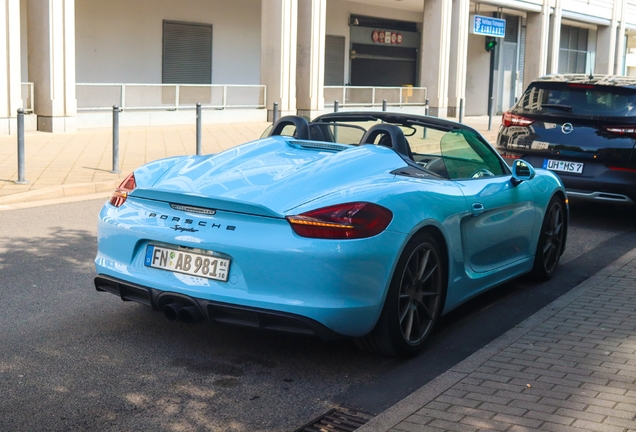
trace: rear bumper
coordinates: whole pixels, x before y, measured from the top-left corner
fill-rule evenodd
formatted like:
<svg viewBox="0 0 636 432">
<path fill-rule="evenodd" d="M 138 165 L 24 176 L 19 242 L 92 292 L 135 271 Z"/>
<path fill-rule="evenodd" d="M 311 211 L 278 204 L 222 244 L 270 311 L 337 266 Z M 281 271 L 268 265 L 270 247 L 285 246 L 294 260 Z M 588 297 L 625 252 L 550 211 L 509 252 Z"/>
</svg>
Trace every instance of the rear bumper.
<svg viewBox="0 0 636 432">
<path fill-rule="evenodd" d="M 393 269 L 407 236 L 401 233 L 386 231 L 372 238 L 341 241 L 306 239 L 294 234 L 287 221 L 218 211 L 214 216 L 192 215 L 190 225 L 196 227 L 190 232 L 175 231 L 172 219 L 181 216 L 164 203 L 129 200 L 121 207 L 104 206 L 98 222 L 98 249 L 95 261 L 97 275 L 119 281 L 113 286 L 106 284 L 100 288 L 118 294 L 123 298 L 151 305 L 153 297 L 127 287 L 140 287 L 162 293 L 185 296 L 194 299 L 206 310 L 209 303 L 231 305 L 239 309 L 270 311 L 274 314 L 304 317 L 317 323 L 337 334 L 353 337 L 363 336 L 373 329 L 380 314 Z M 227 282 L 207 279 L 145 266 L 146 248 L 151 244 L 173 248 L 210 251 L 231 262 Z M 167 220 L 149 215 L 168 215 Z"/>
<path fill-rule="evenodd" d="M 124 281 L 119 279 L 99 274 L 94 280 L 96 291 L 108 292 L 118 296 L 124 301 L 132 301 L 149 306 L 154 310 L 161 311 L 165 305 L 176 303 L 182 303 L 196 306 L 206 321 L 210 323 L 238 325 L 239 326 L 311 336 L 317 336 L 324 340 L 334 340 L 344 337 L 314 320 L 298 315 L 251 307 L 233 305 L 196 298 L 180 294 L 162 291 Z"/>
<path fill-rule="evenodd" d="M 602 163 L 587 161 L 583 161 L 586 165 L 583 175 L 570 174 L 552 171 L 560 177 L 570 198 L 609 203 L 634 205 L 636 201 L 636 172 L 609 169 Z M 499 151 L 518 155 L 534 167 L 542 167 L 546 157 L 542 156 L 513 152 L 499 148 Z"/>
</svg>

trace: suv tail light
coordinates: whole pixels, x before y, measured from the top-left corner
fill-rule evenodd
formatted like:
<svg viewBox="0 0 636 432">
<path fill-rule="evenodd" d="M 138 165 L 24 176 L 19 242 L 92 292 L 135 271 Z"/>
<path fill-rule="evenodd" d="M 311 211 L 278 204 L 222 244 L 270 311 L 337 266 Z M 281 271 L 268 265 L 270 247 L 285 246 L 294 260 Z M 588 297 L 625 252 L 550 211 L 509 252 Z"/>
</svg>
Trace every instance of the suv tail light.
<svg viewBox="0 0 636 432">
<path fill-rule="evenodd" d="M 612 166 L 608 166 L 609 169 L 615 171 L 619 171 L 636 173 L 636 169 L 632 168 L 624 167 Z"/>
<path fill-rule="evenodd" d="M 110 204 L 116 207 L 123 205 L 126 200 L 129 193 L 133 191 L 136 187 L 136 183 L 134 173 L 131 173 L 124 179 L 118 188 L 114 192 L 110 200 Z"/>
<path fill-rule="evenodd" d="M 605 129 L 609 132 L 613 134 L 620 135 L 627 135 L 636 136 L 636 126 L 632 125 L 628 125 L 626 126 L 613 126 L 605 127 Z"/>
<path fill-rule="evenodd" d="M 366 202 L 353 202 L 330 206 L 293 216 L 288 216 L 287 219 L 295 233 L 303 237 L 327 239 L 357 239 L 371 237 L 384 231 L 391 221 L 393 216 L 391 211 L 381 206 Z"/>
<path fill-rule="evenodd" d="M 528 126 L 532 124 L 535 120 L 514 114 L 510 112 L 505 112 L 502 117 L 502 122 L 503 126 L 507 127 L 514 126 Z"/>
</svg>

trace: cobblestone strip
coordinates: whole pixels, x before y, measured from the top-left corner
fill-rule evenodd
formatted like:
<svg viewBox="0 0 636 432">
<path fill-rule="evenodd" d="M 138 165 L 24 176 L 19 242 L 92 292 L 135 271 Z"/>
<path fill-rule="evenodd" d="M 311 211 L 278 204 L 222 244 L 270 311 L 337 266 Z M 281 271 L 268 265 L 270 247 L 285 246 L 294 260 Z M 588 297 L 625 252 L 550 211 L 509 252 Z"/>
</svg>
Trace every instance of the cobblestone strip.
<svg viewBox="0 0 636 432">
<path fill-rule="evenodd" d="M 378 431 L 521 431 L 538 430 L 555 431 L 636 432 L 636 253 L 635 249 L 487 346 L 362 427 L 359 432 Z"/>
</svg>

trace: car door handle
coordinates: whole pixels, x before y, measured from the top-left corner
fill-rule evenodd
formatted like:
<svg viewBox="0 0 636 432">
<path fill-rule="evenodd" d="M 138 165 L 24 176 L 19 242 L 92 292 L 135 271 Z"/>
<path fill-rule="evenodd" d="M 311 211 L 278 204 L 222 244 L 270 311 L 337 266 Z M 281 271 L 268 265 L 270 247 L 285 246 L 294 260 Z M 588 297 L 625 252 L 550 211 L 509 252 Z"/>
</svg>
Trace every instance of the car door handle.
<svg viewBox="0 0 636 432">
<path fill-rule="evenodd" d="M 472 214 L 473 216 L 477 216 L 481 214 L 485 211 L 483 204 L 479 203 L 473 203 L 472 206 Z"/>
</svg>

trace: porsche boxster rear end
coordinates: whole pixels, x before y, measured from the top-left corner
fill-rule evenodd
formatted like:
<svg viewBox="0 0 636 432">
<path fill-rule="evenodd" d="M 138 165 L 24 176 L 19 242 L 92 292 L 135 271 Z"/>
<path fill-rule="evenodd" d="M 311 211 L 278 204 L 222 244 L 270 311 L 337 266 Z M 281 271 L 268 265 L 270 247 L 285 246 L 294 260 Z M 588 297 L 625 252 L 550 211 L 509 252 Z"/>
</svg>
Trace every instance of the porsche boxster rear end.
<svg viewBox="0 0 636 432">
<path fill-rule="evenodd" d="M 342 193 L 344 184 L 350 189 L 365 187 L 371 180 L 378 185 L 394 178 L 390 173 L 398 158 L 380 154 L 391 150 L 376 148 L 327 149 L 295 147 L 288 138 L 275 137 L 216 156 L 185 158 L 159 162 L 131 175 L 100 213 L 96 285 L 98 289 L 117 293 L 122 299 L 140 301 L 165 312 L 168 317 L 193 322 L 202 319 L 316 334 L 326 338 L 338 335 L 362 336 L 372 329 L 380 313 L 388 282 L 407 234 L 390 229 L 393 212 L 375 203 L 351 200 Z M 299 210 L 308 201 L 324 202 L 310 211 Z"/>
</svg>

